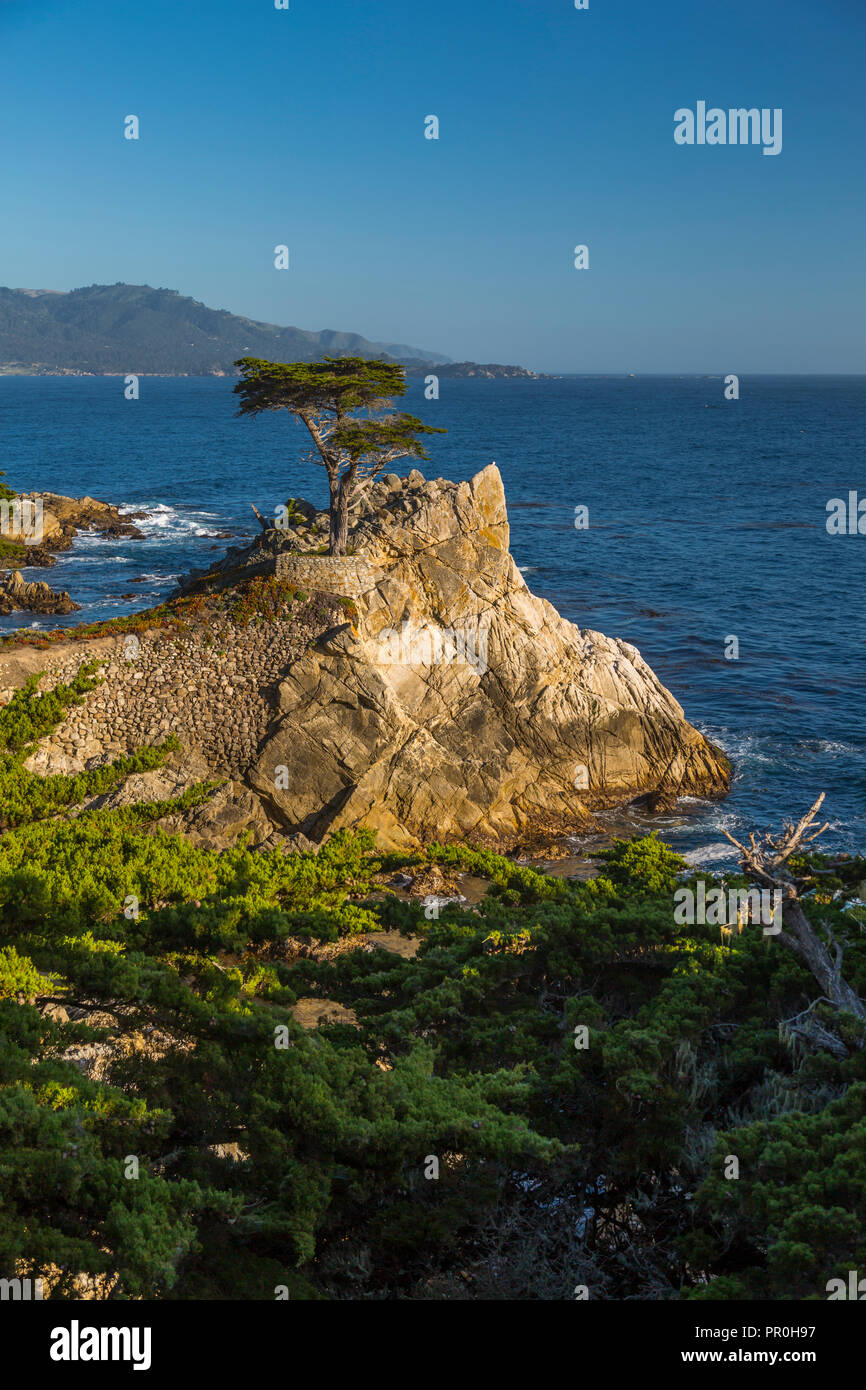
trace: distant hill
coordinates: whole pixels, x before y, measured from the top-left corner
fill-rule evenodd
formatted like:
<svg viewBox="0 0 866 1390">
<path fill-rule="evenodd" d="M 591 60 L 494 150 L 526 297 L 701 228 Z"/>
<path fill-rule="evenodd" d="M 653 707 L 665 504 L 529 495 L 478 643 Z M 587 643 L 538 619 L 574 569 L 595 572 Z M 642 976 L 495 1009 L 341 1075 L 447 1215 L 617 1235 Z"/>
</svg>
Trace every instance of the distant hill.
<svg viewBox="0 0 866 1390">
<path fill-rule="evenodd" d="M 119 283 L 114 285 L 94 285 L 69 292 L 0 288 L 0 372 L 112 374 L 217 375 L 234 373 L 234 361 L 243 354 L 284 361 L 314 360 L 326 355 L 340 356 L 387 357 L 395 360 L 442 364 L 451 360 L 441 354 L 400 344 L 376 343 L 357 334 L 328 330 L 317 332 L 268 324 L 208 307 L 175 291 Z"/>
<path fill-rule="evenodd" d="M 534 380 L 549 379 L 545 374 L 540 374 L 519 366 L 494 363 L 479 363 L 470 361 L 437 364 L 435 370 L 440 378 L 530 379 Z M 407 359 L 407 375 L 412 376 L 425 374 L 434 364 L 430 363 L 419 364 Z"/>
</svg>

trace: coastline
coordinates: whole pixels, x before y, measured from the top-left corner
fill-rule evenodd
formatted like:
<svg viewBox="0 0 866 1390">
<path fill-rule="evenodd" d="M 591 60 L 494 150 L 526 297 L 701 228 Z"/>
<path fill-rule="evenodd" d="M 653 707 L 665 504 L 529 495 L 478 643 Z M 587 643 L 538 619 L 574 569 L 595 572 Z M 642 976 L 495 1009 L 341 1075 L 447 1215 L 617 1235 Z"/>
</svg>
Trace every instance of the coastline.
<svg viewBox="0 0 866 1390">
<path fill-rule="evenodd" d="M 763 622 L 749 604 L 756 576 L 771 607 L 785 604 L 784 569 L 794 546 L 814 577 L 814 592 L 838 583 L 856 594 L 862 581 L 856 543 L 827 543 L 814 506 L 814 439 L 830 429 L 841 459 L 854 461 L 863 390 L 857 382 L 775 380 L 751 387 L 738 417 L 706 405 L 715 398 L 713 382 L 661 380 L 610 381 L 538 382 L 551 423 L 537 460 L 522 390 L 491 381 L 476 387 L 455 381 L 434 408 L 450 432 L 436 445 L 459 478 L 460 460 L 495 429 L 506 478 L 514 553 L 531 588 L 571 621 L 633 642 L 707 738 L 724 748 L 736 768 L 731 796 L 721 804 L 682 804 L 682 817 L 662 814 L 652 820 L 673 847 L 708 864 L 731 862 L 725 829 L 739 835 L 754 824 L 773 824 L 805 792 L 827 787 L 834 847 L 855 854 L 863 841 L 861 784 L 866 771 L 862 712 L 857 702 L 857 651 L 832 640 L 815 604 L 804 600 L 796 643 Z M 253 530 L 249 504 L 293 492 L 319 498 L 314 477 L 287 468 L 285 424 L 263 422 L 248 434 L 232 420 L 224 382 L 165 380 L 144 408 L 123 401 L 111 382 L 7 382 L 4 388 L 11 449 L 26 467 L 18 480 L 68 493 L 82 490 L 151 512 L 146 542 L 80 540 L 44 577 L 85 606 L 57 626 L 130 614 L 165 601 L 182 571 L 220 559 L 226 547 L 212 536 L 227 527 L 240 539 Z M 27 423 L 34 399 L 41 393 L 69 442 L 66 461 L 36 447 Z M 609 504 L 584 458 L 618 471 L 622 485 Z M 591 529 L 580 536 L 571 529 L 570 502 L 584 499 L 591 505 Z M 723 661 L 724 635 L 740 632 L 742 661 Z M 695 582 L 682 586 L 683 566 L 700 554 Z M 729 477 L 717 471 L 723 448 L 732 461 Z M 774 467 L 781 450 L 789 464 L 781 481 Z M 177 457 L 186 459 L 184 485 L 177 485 Z M 742 430 L 750 443 L 738 463 Z M 140 486 L 145 463 L 153 486 Z M 759 517 L 778 517 L 775 525 L 757 525 Z"/>
<path fill-rule="evenodd" d="M 503 718 L 502 733 L 512 744 L 511 770 L 499 789 L 479 762 L 479 771 L 489 789 L 479 801 L 472 774 L 466 784 L 465 808 L 458 812 L 453 787 L 447 798 L 458 817 L 447 828 L 441 809 L 436 816 L 440 838 L 464 839 L 538 861 L 568 857 L 567 836 L 598 829 L 592 813 L 638 800 L 652 810 L 673 808 L 679 796 L 712 786 L 714 752 L 682 721 L 682 713 L 632 649 L 592 633 L 581 635 L 530 596 L 510 557 L 504 496 L 498 471 L 491 465 L 470 486 L 427 481 L 415 470 L 404 481 L 390 475 L 378 481 L 356 508 L 353 543 L 372 558 L 383 542 L 393 552 L 387 581 L 375 562 L 366 565 L 358 599 L 326 597 L 333 584 L 330 565 L 324 584 L 313 577 L 324 561 L 315 557 L 323 520 L 308 503 L 294 503 L 297 520 L 281 533 L 275 528 L 261 533 L 248 548 L 234 547 L 205 574 L 193 572 L 161 609 L 140 612 L 107 624 L 85 625 L 70 634 L 26 632 L 5 640 L 0 664 L 10 675 L 0 683 L 11 691 L 34 664 L 6 658 L 24 643 L 44 650 L 55 680 L 68 680 L 84 660 L 93 640 L 109 643 L 105 683 L 93 710 L 103 710 L 95 726 L 75 716 L 40 756 L 39 771 L 68 774 L 85 770 L 105 755 L 131 755 L 139 745 L 176 732 L 204 756 L 211 774 L 232 776 L 261 802 L 261 815 L 304 841 L 333 834 L 342 825 L 376 825 L 386 844 L 421 844 L 429 835 L 423 810 L 420 817 L 395 778 L 396 761 L 374 750 L 383 739 L 403 743 L 414 713 L 393 700 L 403 678 L 377 666 L 383 649 L 362 636 L 383 594 L 393 606 L 402 555 L 411 556 L 413 534 L 441 533 L 441 584 L 453 594 L 455 578 L 477 571 L 483 578 L 476 617 L 461 619 L 456 608 L 446 620 L 488 624 L 487 611 L 500 624 L 508 608 L 489 606 L 495 593 L 514 607 L 513 631 L 494 640 L 495 684 L 486 681 L 486 664 L 478 668 L 469 687 L 460 666 L 430 667 L 426 679 L 441 686 L 437 761 L 462 736 L 470 747 L 469 725 L 461 736 L 461 704 L 494 697 L 483 724 L 489 738 Z M 605 781 L 577 794 L 570 786 L 574 760 L 582 758 L 582 696 L 573 712 L 575 751 L 561 768 L 544 753 L 550 734 L 538 742 L 532 725 L 514 721 L 514 707 L 496 709 L 502 682 L 525 683 L 530 668 L 541 660 L 534 648 L 546 643 L 546 663 L 575 659 L 574 642 L 589 643 L 580 661 L 610 663 L 597 691 L 616 717 L 617 700 L 633 701 L 633 682 L 644 683 L 644 699 L 658 710 L 641 734 L 641 714 L 630 737 L 640 740 L 668 739 L 665 761 L 681 760 L 680 781 L 660 783 L 653 772 L 653 753 L 638 754 L 647 761 L 639 782 L 629 790 L 631 752 L 616 772 L 615 743 L 607 743 Z M 318 680 L 385 681 L 381 695 L 391 706 L 379 730 L 359 727 L 361 763 L 354 772 L 315 766 L 338 733 L 327 729 L 330 696 L 323 696 L 318 717 L 326 722 L 298 769 L 293 802 L 287 801 L 266 769 L 278 743 L 277 761 L 285 760 L 303 733 L 283 733 L 288 685 L 306 680 L 300 673 L 308 662 L 318 663 Z M 297 800 L 304 782 L 317 788 L 336 776 L 335 788 L 354 786 L 352 796 L 360 808 L 349 817 L 335 805 L 321 821 L 314 801 Z M 282 561 L 299 555 L 315 559 L 310 575 L 320 637 L 303 628 L 304 596 L 296 579 L 282 577 Z M 278 635 L 277 665 L 259 665 L 263 639 L 257 631 L 251 639 L 247 625 L 266 616 Z M 106 507 L 89 499 L 73 504 L 53 497 L 54 510 L 72 520 Z M 210 715 L 206 714 L 209 686 L 190 682 L 187 669 L 207 664 L 216 694 Z M 392 784 L 371 796 L 360 789 L 375 773 L 376 759 Z M 534 604 L 543 627 L 530 639 L 520 635 Z M 357 652 L 341 677 L 339 652 L 347 642 L 356 642 Z M 251 640 L 260 655 L 246 666 L 239 659 Z M 185 735 L 179 720 L 181 709 L 195 714 Z M 153 705 L 160 716 L 156 724 L 147 724 L 144 706 Z M 298 603 L 301 607 L 301 647 L 294 646 Z M 137 689 L 145 701 L 137 714 L 129 698 Z M 416 518 L 394 527 L 407 505 Z M 528 666 L 526 674 L 513 665 L 517 649 Z M 727 775 L 718 763 L 718 791 L 727 787 Z M 252 722 L 250 699 L 262 701 L 259 716 Z M 625 660 L 631 673 L 624 685 L 617 674 Z M 408 766 L 406 792 L 420 773 Z M 429 738 L 428 715 L 420 715 L 425 738 Z M 472 545 L 481 546 L 474 561 L 467 560 Z M 367 677 L 358 661 L 373 661 Z M 408 673 L 422 656 L 409 655 Z M 457 575 L 448 578 L 448 565 L 457 562 Z M 196 657 L 189 642 L 205 643 Z M 429 568 L 433 552 L 425 550 L 423 564 Z M 404 578 L 414 592 L 411 565 Z M 471 715 L 477 743 L 478 716 Z M 382 630 L 378 617 L 369 635 Z M 175 657 L 170 651 L 180 643 L 184 649 Z M 471 498 L 475 519 L 465 510 Z M 208 742 L 211 723 L 217 740 Z M 301 727 L 311 727 L 307 711 Z M 600 738 L 601 725 L 590 738 Z"/>
</svg>

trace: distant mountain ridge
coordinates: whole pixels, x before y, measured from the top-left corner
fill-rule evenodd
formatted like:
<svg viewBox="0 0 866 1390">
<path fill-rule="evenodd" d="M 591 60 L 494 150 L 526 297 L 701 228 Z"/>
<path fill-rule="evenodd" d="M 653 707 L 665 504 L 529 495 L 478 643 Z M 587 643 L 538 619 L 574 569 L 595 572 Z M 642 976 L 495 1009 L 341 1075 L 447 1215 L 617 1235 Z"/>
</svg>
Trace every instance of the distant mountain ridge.
<svg viewBox="0 0 866 1390">
<path fill-rule="evenodd" d="M 46 374 L 106 374 L 213 375 L 234 374 L 234 360 L 245 355 L 285 361 L 315 360 L 325 355 L 382 357 L 414 364 L 447 364 L 452 360 L 442 354 L 401 344 L 377 343 L 358 334 L 329 330 L 315 332 L 260 322 L 222 310 L 216 310 L 172 290 L 120 283 L 113 285 L 94 285 L 67 292 L 0 288 L 0 372 Z"/>
</svg>

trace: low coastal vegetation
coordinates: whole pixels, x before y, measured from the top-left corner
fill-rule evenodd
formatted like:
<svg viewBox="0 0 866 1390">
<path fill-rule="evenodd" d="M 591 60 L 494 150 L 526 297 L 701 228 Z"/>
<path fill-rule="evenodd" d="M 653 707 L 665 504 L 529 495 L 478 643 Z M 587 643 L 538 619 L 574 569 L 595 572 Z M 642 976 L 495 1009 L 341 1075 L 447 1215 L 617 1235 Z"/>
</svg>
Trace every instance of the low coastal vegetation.
<svg viewBox="0 0 866 1390">
<path fill-rule="evenodd" d="M 170 736 L 161 745 L 143 748 L 130 757 L 122 757 L 97 768 L 71 776 L 57 775 L 41 776 L 27 769 L 24 763 L 40 739 L 55 728 L 70 707 L 81 703 L 83 695 L 97 686 L 95 662 L 83 666 L 73 682 L 58 685 L 50 692 L 38 692 L 39 676 L 29 677 L 24 686 L 0 712 L 0 831 L 52 818 L 68 807 L 77 807 L 88 798 L 102 795 L 122 785 L 129 776 L 162 766 L 167 756 L 178 749 L 178 741 Z M 207 786 L 194 799 L 207 793 Z"/>
<path fill-rule="evenodd" d="M 147 631 L 163 631 L 168 634 L 181 634 L 197 623 L 206 624 L 215 617 L 226 616 L 243 627 L 252 622 L 268 622 L 287 615 L 295 603 L 307 602 L 307 595 L 276 575 L 258 575 L 233 583 L 237 578 L 230 570 L 222 585 L 228 592 L 214 591 L 207 583 L 217 575 L 204 575 L 197 591 L 135 613 L 106 620 L 53 629 L 19 630 L 0 638 L 0 651 L 25 646 L 45 648 L 60 642 L 86 642 L 102 637 L 133 635 Z"/>
<path fill-rule="evenodd" d="M 159 824 L 177 803 L 88 809 L 87 798 L 129 774 L 129 759 L 69 778 L 29 776 L 22 761 L 98 678 L 89 666 L 72 682 L 41 695 L 35 677 L 0 712 L 4 820 L 0 855 L 0 1274 L 44 1279 L 51 1297 L 292 1299 L 543 1298 L 825 1299 L 827 1280 L 866 1266 L 866 1194 L 861 1165 L 866 1126 L 866 1058 L 862 1022 L 821 1002 L 806 966 L 753 924 L 737 934 L 674 921 L 673 894 L 697 876 L 655 837 L 613 844 L 588 883 L 552 877 L 488 851 L 436 844 L 417 854 L 379 853 L 369 832 L 339 833 L 315 853 L 199 849 Z M 866 944 L 848 905 L 866 874 L 866 862 L 801 855 L 802 903 L 816 927 L 846 941 L 845 972 L 854 988 L 866 995 Z M 399 886 L 431 876 L 445 887 L 421 900 Z M 302 1025 L 301 1004 L 331 1005 L 316 1029 Z M 475 905 L 457 897 L 465 874 L 487 889 Z M 169 744 L 135 754 L 140 767 L 158 765 Z M 790 1024 L 811 1006 L 812 1033 Z"/>
<path fill-rule="evenodd" d="M 585 882 L 549 874 L 484 846 L 512 849 L 518 831 L 573 829 L 593 761 L 596 798 L 724 792 L 731 771 L 627 644 L 572 628 L 530 594 L 509 553 L 504 487 L 493 464 L 464 484 L 379 474 L 394 457 L 422 458 L 429 428 L 408 414 L 375 415 L 406 389 L 402 367 L 348 357 L 310 364 L 241 359 L 241 414 L 284 408 L 306 423 L 330 480 L 328 563 L 353 552 L 387 562 L 362 591 L 306 593 L 274 569 L 282 550 L 294 551 L 299 584 L 322 549 L 326 522 L 311 504 L 292 498 L 251 546 L 190 577 L 166 604 L 112 621 L 13 634 L 0 645 L 9 681 L 0 732 L 0 1278 L 39 1279 L 52 1299 L 824 1300 L 831 1283 L 866 1265 L 866 943 L 863 932 L 866 861 L 814 852 L 816 803 L 797 825 L 737 847 L 742 870 L 719 881 L 722 904 L 757 884 L 783 905 L 784 928 L 762 910 L 712 916 L 713 875 L 697 872 L 652 835 L 600 849 L 595 876 Z M 449 662 L 384 661 L 365 623 L 486 629 L 495 606 L 498 665 L 460 669 Z M 507 746 L 508 777 L 491 776 Z"/>
</svg>

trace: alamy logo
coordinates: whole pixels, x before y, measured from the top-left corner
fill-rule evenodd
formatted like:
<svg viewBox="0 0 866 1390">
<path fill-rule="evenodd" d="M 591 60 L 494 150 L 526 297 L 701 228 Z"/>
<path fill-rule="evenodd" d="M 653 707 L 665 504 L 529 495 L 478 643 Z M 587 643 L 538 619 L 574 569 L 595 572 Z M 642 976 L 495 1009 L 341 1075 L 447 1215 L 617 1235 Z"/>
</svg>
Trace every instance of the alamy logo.
<svg viewBox="0 0 866 1390">
<path fill-rule="evenodd" d="M 80 1327 L 78 1320 L 72 1320 L 70 1327 L 55 1327 L 51 1333 L 50 1358 L 55 1361 L 132 1361 L 134 1371 L 147 1370 L 151 1367 L 151 1329 L 147 1327 Z"/>
<path fill-rule="evenodd" d="M 866 498 L 859 500 L 857 490 L 849 490 L 847 499 L 839 498 L 830 499 L 826 505 L 827 516 L 826 521 L 826 529 L 829 535 L 866 535 Z"/>
<path fill-rule="evenodd" d="M 731 929 L 736 925 L 741 931 L 746 922 L 763 923 L 763 935 L 777 935 L 782 929 L 783 890 L 733 888 L 726 893 L 722 887 L 712 887 L 708 893 L 705 880 L 698 880 L 697 891 L 687 887 L 679 888 L 674 895 L 674 921 L 681 925 L 715 925 Z"/>
<path fill-rule="evenodd" d="M 2 1278 L 0 1282 L 0 1301 L 42 1301 L 44 1297 L 43 1290 L 43 1282 L 42 1278 L 8 1279 Z"/>
<path fill-rule="evenodd" d="M 695 112 L 688 108 L 679 108 L 674 114 L 675 125 L 674 140 L 679 145 L 733 145 L 762 144 L 764 155 L 778 155 L 782 149 L 782 108 L 776 108 L 739 108 L 726 110 L 714 107 L 708 108 L 706 101 L 697 101 Z"/>
<path fill-rule="evenodd" d="M 12 499 L 0 499 L 0 535 L 27 544 L 41 544 L 43 539 L 43 503 L 41 498 L 16 497 Z"/>
<path fill-rule="evenodd" d="M 384 648 L 383 661 L 387 663 L 427 667 L 463 661 L 480 676 L 487 671 L 487 628 L 440 628 L 431 625 L 417 628 L 405 620 L 398 631 L 392 628 L 384 629 L 380 635 Z"/>
<path fill-rule="evenodd" d="M 849 1270 L 848 1274 L 847 1285 L 845 1280 L 841 1278 L 830 1279 L 825 1286 L 828 1296 L 828 1301 L 848 1300 L 861 1301 L 866 1301 L 866 1278 L 858 1278 L 858 1271 Z"/>
</svg>

